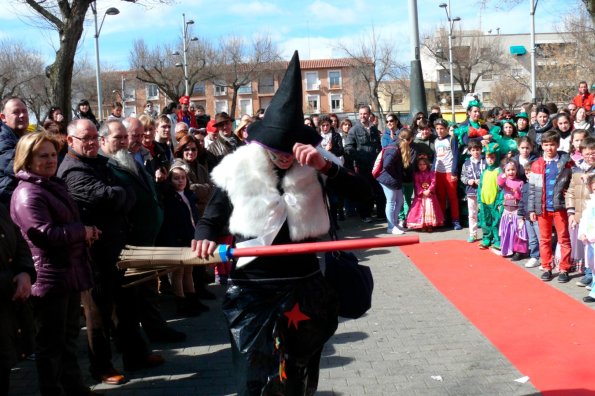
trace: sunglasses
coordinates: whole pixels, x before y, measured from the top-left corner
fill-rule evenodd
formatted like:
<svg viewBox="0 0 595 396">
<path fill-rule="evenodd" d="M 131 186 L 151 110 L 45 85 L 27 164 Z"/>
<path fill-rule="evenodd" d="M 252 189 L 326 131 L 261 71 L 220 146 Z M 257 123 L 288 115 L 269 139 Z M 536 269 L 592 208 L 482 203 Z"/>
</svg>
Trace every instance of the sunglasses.
<svg viewBox="0 0 595 396">
<path fill-rule="evenodd" d="M 197 148 L 196 147 L 192 147 L 192 148 L 187 147 L 183 149 L 185 150 L 184 151 L 196 152 L 197 150 Z"/>
<path fill-rule="evenodd" d="M 389 119 L 391 120 L 386 120 L 387 123 L 392 123 L 396 121 L 393 119 Z"/>
</svg>

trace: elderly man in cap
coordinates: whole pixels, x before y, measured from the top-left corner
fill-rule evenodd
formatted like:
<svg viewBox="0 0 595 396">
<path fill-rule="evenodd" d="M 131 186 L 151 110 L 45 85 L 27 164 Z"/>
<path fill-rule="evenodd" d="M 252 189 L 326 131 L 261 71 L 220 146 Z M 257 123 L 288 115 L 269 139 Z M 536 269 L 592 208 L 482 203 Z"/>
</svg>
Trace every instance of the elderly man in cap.
<svg viewBox="0 0 595 396">
<path fill-rule="evenodd" d="M 369 188 L 361 177 L 324 158 L 316 148 L 322 137 L 313 129 L 304 125 L 302 107 L 302 80 L 297 51 L 291 61 L 285 76 L 263 119 L 250 125 L 248 129 L 248 144 L 227 155 L 211 174 L 216 189 L 197 227 L 192 247 L 198 256 L 204 258 L 212 255 L 219 237 L 231 231 L 238 245 L 273 245 L 303 242 L 326 234 L 329 229 L 329 215 L 325 205 L 323 179 L 330 188 L 356 199 L 369 193 Z M 240 395 L 282 394 L 287 395 L 313 395 L 317 388 L 321 350 L 337 328 L 338 305 L 334 294 L 328 289 L 315 254 L 295 255 L 239 259 L 231 275 L 232 285 L 228 290 L 223 305 L 231 336 L 232 350 Z"/>
</svg>

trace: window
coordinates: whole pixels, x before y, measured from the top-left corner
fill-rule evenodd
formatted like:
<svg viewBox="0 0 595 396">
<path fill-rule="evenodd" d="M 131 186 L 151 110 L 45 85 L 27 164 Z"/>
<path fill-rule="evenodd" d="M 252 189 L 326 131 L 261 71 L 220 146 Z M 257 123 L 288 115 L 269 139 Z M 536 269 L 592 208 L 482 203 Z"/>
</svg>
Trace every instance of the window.
<svg viewBox="0 0 595 396">
<path fill-rule="evenodd" d="M 240 99 L 239 101 L 240 115 L 242 115 L 246 114 L 251 115 L 253 114 L 252 99 Z"/>
<path fill-rule="evenodd" d="M 197 82 L 194 86 L 192 93 L 193 95 L 204 96 L 205 94 L 205 82 Z"/>
<path fill-rule="evenodd" d="M 155 100 L 159 98 L 159 91 L 157 85 L 153 84 L 146 84 L 146 99 L 149 100 Z"/>
<path fill-rule="evenodd" d="M 404 97 L 403 93 L 395 93 L 393 96 L 393 103 L 396 104 L 402 104 L 404 101 Z"/>
<path fill-rule="evenodd" d="M 482 80 L 485 81 L 492 81 L 493 79 L 493 77 L 492 72 L 484 72 L 484 74 L 482 76 Z"/>
<path fill-rule="evenodd" d="M 483 92 L 482 94 L 482 98 L 483 102 L 491 102 L 492 96 L 491 92 Z"/>
<path fill-rule="evenodd" d="M 342 112 L 342 95 L 340 94 L 331 94 L 330 97 L 330 107 L 332 112 Z"/>
<path fill-rule="evenodd" d="M 318 73 L 316 72 L 307 72 L 305 73 L 306 79 L 306 90 L 316 90 L 320 89 L 320 84 L 318 78 Z"/>
<path fill-rule="evenodd" d="M 513 68 L 511 71 L 511 75 L 515 77 L 520 77 L 522 74 L 522 69 L 520 68 Z"/>
<path fill-rule="evenodd" d="M 223 96 L 227 95 L 227 87 L 225 86 L 225 82 L 214 82 L 214 95 L 217 96 Z"/>
<path fill-rule="evenodd" d="M 341 72 L 342 71 L 339 70 L 335 71 L 330 71 L 328 72 L 329 84 L 329 88 L 332 89 L 340 89 L 341 87 Z"/>
<path fill-rule="evenodd" d="M 224 112 L 228 112 L 228 105 L 227 100 L 216 100 L 215 103 L 215 112 L 218 113 Z"/>
<path fill-rule="evenodd" d="M 319 111 L 319 95 L 307 95 L 307 112 L 310 113 L 318 113 Z"/>
<path fill-rule="evenodd" d="M 271 100 L 271 97 L 261 97 L 260 99 L 259 97 L 260 107 L 261 108 L 262 108 L 266 110 L 270 104 Z"/>
<path fill-rule="evenodd" d="M 258 93 L 263 94 L 269 94 L 274 93 L 274 80 L 272 75 L 265 75 L 260 77 L 258 84 Z"/>
<path fill-rule="evenodd" d="M 252 92 L 251 82 L 246 83 L 248 84 L 243 85 L 238 88 L 238 94 L 251 94 Z"/>
<path fill-rule="evenodd" d="M 439 70 L 439 84 L 450 84 L 450 75 L 449 70 L 443 69 L 441 70 Z"/>
<path fill-rule="evenodd" d="M 135 106 L 124 106 L 123 109 L 123 116 L 126 117 L 131 117 L 129 116 L 135 117 L 136 115 L 136 110 Z"/>
<path fill-rule="evenodd" d="M 133 86 L 126 85 L 124 89 L 124 101 L 134 101 L 135 99 L 135 90 Z"/>
</svg>

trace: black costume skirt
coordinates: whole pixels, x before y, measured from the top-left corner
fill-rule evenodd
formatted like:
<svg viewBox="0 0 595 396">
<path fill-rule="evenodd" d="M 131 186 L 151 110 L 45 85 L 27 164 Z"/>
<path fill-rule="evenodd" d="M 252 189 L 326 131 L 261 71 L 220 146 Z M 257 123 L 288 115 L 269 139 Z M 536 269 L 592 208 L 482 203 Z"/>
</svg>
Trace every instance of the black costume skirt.
<svg viewBox="0 0 595 396">
<path fill-rule="evenodd" d="M 338 306 L 336 295 L 329 288 L 321 272 L 317 271 L 307 276 L 298 278 L 233 280 L 224 300 L 223 309 L 229 326 L 235 370 L 238 378 L 238 395 L 314 395 L 318 381 L 320 354 L 325 343 L 334 333 L 338 324 Z"/>
</svg>

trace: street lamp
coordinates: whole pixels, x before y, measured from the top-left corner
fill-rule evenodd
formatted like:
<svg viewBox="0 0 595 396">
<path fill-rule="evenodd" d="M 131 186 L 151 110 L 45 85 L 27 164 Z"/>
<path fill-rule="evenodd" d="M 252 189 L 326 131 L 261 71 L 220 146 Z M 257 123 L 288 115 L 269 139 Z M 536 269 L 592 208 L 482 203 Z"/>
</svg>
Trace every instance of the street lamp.
<svg viewBox="0 0 595 396">
<path fill-rule="evenodd" d="M 453 31 L 454 23 L 462 19 L 459 17 L 455 17 L 453 18 L 449 12 L 450 6 L 450 0 L 449 0 L 448 5 L 446 3 L 442 3 L 438 6 L 441 8 L 444 8 L 447 16 L 449 32 L 448 38 L 449 52 L 449 66 L 450 80 L 451 102 L 451 111 L 452 123 L 455 124 L 455 106 L 454 89 L 453 66 L 452 45 Z"/>
<path fill-rule="evenodd" d="M 188 46 L 190 41 L 198 41 L 198 38 L 196 37 L 189 38 L 188 35 L 189 31 L 188 26 L 196 23 L 191 19 L 186 21 L 184 13 L 183 16 L 183 31 L 182 29 L 183 37 L 182 35 L 183 43 L 183 56 L 182 63 L 176 63 L 175 66 L 183 68 L 185 87 L 185 95 L 189 97 L 189 85 L 187 56 Z M 180 54 L 177 50 L 171 54 L 178 57 Z"/>
<path fill-rule="evenodd" d="M 100 74 L 99 42 L 99 37 L 106 15 L 116 15 L 120 13 L 119 9 L 112 7 L 108 8 L 103 15 L 101 22 L 98 27 L 98 21 L 97 12 L 96 1 L 93 1 L 90 5 L 94 16 L 95 28 L 95 36 L 94 34 L 95 41 L 96 63 L 96 75 L 97 93 L 98 111 L 99 121 L 101 122 L 103 117 L 102 112 L 102 88 Z"/>
</svg>

